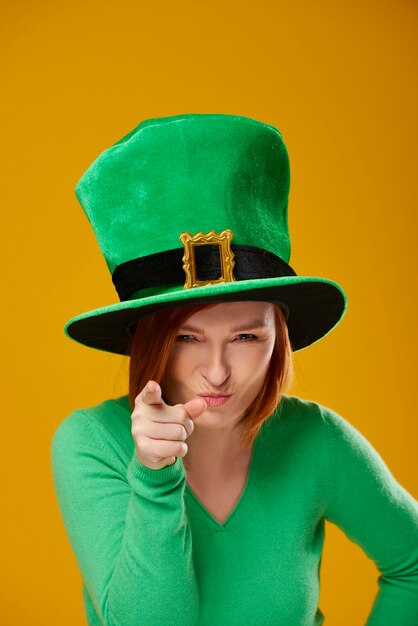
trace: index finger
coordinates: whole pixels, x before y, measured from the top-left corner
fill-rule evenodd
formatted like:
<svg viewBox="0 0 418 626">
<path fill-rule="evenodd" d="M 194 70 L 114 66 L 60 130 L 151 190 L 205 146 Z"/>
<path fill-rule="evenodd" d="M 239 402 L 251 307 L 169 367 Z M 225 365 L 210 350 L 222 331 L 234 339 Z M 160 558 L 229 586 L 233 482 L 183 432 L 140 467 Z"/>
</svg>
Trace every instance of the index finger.
<svg viewBox="0 0 418 626">
<path fill-rule="evenodd" d="M 148 405 L 163 405 L 164 403 L 161 396 L 161 388 L 159 384 L 155 381 L 149 380 L 137 398 L 144 403 Z"/>
</svg>

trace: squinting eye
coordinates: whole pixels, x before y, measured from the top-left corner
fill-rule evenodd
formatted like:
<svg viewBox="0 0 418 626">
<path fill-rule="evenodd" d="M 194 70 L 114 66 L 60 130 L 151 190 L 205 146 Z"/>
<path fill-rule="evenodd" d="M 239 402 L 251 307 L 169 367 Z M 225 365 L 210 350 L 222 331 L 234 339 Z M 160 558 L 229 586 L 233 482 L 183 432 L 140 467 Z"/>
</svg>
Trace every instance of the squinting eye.
<svg viewBox="0 0 418 626">
<path fill-rule="evenodd" d="M 243 333 L 237 336 L 240 337 L 248 337 L 250 341 L 252 340 L 256 340 L 257 338 L 257 336 L 253 334 Z M 246 341 L 245 339 L 244 341 Z"/>
<path fill-rule="evenodd" d="M 190 339 L 194 339 L 194 337 L 189 335 L 180 335 L 176 337 L 176 340 L 178 341 L 189 342 L 187 341 L 190 337 Z"/>
</svg>

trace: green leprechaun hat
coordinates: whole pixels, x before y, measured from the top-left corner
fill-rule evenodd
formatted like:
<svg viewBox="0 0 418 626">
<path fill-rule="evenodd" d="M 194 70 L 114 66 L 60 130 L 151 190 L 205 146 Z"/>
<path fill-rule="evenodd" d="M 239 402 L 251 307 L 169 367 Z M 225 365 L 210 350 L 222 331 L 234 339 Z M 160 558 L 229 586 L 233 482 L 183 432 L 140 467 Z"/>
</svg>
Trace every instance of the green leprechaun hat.
<svg viewBox="0 0 418 626">
<path fill-rule="evenodd" d="M 125 136 L 98 156 L 81 177 L 74 190 L 93 229 L 119 297 L 119 302 L 83 313 L 68 321 L 64 330 L 68 337 L 86 346 L 128 356 L 132 328 L 139 317 L 168 307 L 199 303 L 256 300 L 278 302 L 286 313 L 289 336 L 293 351 L 301 350 L 324 337 L 340 322 L 347 308 L 347 296 L 338 284 L 326 278 L 296 275 L 289 262 L 291 248 L 288 229 L 288 200 L 290 177 L 288 154 L 280 132 L 276 127 L 248 117 L 225 114 L 184 114 L 144 120 Z"/>
</svg>

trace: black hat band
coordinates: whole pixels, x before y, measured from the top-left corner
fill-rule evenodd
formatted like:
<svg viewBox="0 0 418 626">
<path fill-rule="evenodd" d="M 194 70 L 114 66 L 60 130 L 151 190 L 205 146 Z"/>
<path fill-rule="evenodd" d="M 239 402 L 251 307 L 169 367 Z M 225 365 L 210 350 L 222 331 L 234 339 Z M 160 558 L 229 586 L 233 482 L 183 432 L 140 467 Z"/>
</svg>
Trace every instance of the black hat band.
<svg viewBox="0 0 418 626">
<path fill-rule="evenodd" d="M 112 275 L 112 280 L 121 301 L 129 300 L 131 295 L 139 290 L 160 285 L 177 284 L 184 284 L 185 274 L 182 261 L 185 249 L 179 248 L 160 252 L 128 261 L 117 266 Z M 286 276 L 297 276 L 296 272 L 282 259 L 269 251 L 254 246 L 235 244 L 230 246 L 234 254 L 235 267 L 233 271 L 235 280 L 241 280 L 271 278 Z M 218 245 L 195 246 L 195 258 L 199 280 L 217 280 L 221 273 L 221 265 Z"/>
</svg>

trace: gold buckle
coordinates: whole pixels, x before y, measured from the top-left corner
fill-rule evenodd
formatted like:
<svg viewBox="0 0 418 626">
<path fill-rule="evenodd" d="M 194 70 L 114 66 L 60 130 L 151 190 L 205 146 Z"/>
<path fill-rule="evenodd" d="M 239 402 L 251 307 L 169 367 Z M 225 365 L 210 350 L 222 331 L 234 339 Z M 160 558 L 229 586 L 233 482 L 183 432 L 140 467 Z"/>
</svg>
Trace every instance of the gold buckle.
<svg viewBox="0 0 418 626">
<path fill-rule="evenodd" d="M 227 229 L 219 234 L 212 230 L 205 234 L 200 231 L 194 235 L 186 231 L 181 233 L 180 239 L 184 247 L 183 265 L 183 269 L 186 275 L 186 279 L 184 287 L 186 289 L 205 285 L 236 281 L 232 271 L 235 265 L 234 258 L 234 254 L 230 247 L 230 242 L 234 235 L 231 230 Z M 207 245 L 208 244 L 217 244 L 220 250 L 221 270 L 222 274 L 219 279 L 209 280 L 198 280 L 196 273 L 196 266 L 194 250 L 195 246 Z"/>
</svg>

